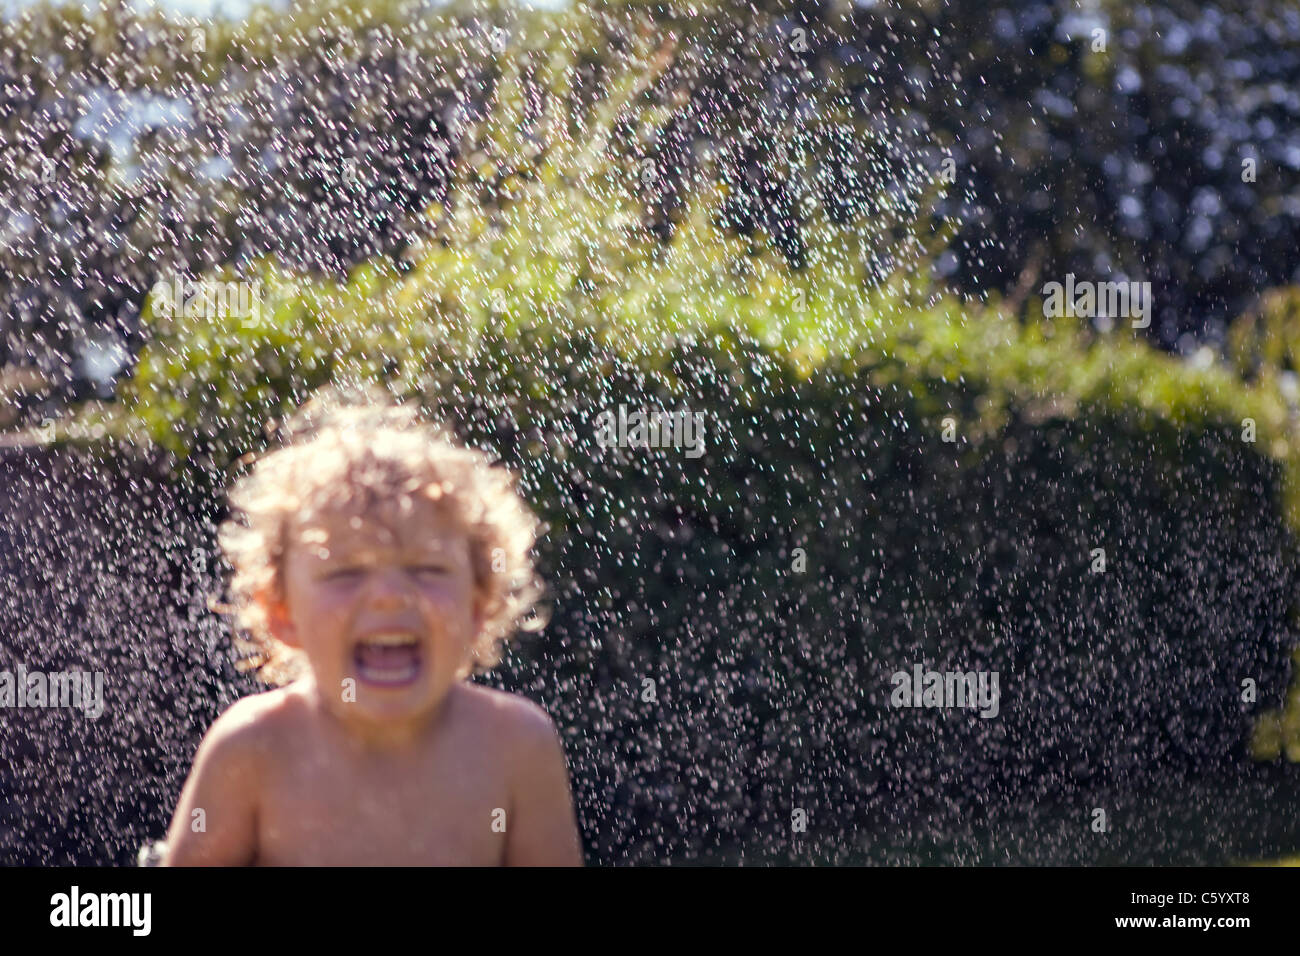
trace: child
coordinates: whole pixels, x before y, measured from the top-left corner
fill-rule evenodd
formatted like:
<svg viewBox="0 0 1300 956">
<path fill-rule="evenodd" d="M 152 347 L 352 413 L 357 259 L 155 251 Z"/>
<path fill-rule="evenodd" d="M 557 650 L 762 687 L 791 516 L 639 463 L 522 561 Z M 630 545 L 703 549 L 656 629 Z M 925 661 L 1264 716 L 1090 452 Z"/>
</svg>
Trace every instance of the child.
<svg viewBox="0 0 1300 956">
<path fill-rule="evenodd" d="M 524 698 L 474 685 L 465 678 L 498 663 L 500 648 L 541 592 L 529 558 L 538 521 L 514 492 L 512 477 L 479 452 L 449 444 L 402 406 L 345 406 L 329 395 L 308 403 L 284 430 L 284 446 L 264 456 L 230 493 L 235 517 L 221 529 L 220 542 L 235 573 L 230 586 L 238 624 L 250 633 L 251 663 L 265 680 L 287 686 L 242 699 L 220 716 L 201 743 L 162 850 L 166 865 L 581 865 L 581 851 L 562 747 L 548 714 Z"/>
</svg>

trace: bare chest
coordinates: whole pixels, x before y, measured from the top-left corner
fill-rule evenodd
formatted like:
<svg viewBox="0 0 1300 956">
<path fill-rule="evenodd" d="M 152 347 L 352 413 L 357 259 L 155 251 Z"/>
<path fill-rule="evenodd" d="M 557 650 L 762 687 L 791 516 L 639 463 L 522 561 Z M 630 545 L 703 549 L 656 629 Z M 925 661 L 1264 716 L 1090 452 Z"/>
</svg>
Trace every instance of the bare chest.
<svg viewBox="0 0 1300 956">
<path fill-rule="evenodd" d="M 407 865 L 498 865 L 505 851 L 505 834 L 501 824 L 508 810 L 509 793 L 504 771 L 483 756 L 471 754 L 445 754 L 399 771 L 371 764 L 350 762 L 334 754 L 300 757 L 277 769 L 264 791 L 259 809 L 259 864 L 274 865 L 402 866 Z"/>
</svg>

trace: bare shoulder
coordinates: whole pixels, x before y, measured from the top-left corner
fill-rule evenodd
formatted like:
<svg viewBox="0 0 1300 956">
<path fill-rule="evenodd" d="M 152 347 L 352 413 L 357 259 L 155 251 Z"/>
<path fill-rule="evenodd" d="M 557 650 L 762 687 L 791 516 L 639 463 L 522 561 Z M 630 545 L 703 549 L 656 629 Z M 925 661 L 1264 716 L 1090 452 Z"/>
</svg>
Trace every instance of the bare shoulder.
<svg viewBox="0 0 1300 956">
<path fill-rule="evenodd" d="M 509 801 L 507 838 L 501 862 L 514 866 L 559 866 L 582 865 L 583 857 L 569 781 L 564 750 L 554 722 L 543 708 L 524 697 L 466 684 L 460 698 L 464 703 L 463 714 L 479 721 L 484 733 L 491 733 L 507 769 Z"/>
<path fill-rule="evenodd" d="M 530 747 L 550 744 L 558 739 L 558 733 L 551 717 L 542 707 L 525 697 L 465 682 L 457 690 L 462 713 L 472 725 L 487 729 L 503 744 Z"/>
<path fill-rule="evenodd" d="M 168 831 L 165 864 L 169 866 L 202 865 L 245 865 L 257 859 L 256 817 L 266 773 L 285 752 L 293 738 L 287 730 L 301 699 L 290 687 L 249 696 L 234 703 L 219 716 L 202 739 Z M 194 820 L 203 820 L 203 826 L 195 827 Z"/>
<path fill-rule="evenodd" d="M 293 687 L 283 687 L 241 698 L 224 711 L 214 722 L 203 739 L 200 750 L 227 761 L 239 758 L 250 758 L 275 752 L 279 744 L 287 739 L 294 724 L 302 719 L 305 705 Z"/>
</svg>

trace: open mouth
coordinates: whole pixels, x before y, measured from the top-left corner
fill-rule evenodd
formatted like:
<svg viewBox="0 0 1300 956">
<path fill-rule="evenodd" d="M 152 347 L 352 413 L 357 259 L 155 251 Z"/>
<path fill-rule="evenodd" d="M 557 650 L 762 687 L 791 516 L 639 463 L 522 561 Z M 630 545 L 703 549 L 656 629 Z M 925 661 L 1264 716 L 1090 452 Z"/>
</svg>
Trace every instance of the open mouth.
<svg viewBox="0 0 1300 956">
<path fill-rule="evenodd" d="M 354 662 L 358 677 L 365 683 L 391 687 L 412 683 L 419 674 L 421 663 L 420 646 L 417 638 L 412 634 L 400 632 L 372 634 L 360 642 L 354 650 Z"/>
</svg>

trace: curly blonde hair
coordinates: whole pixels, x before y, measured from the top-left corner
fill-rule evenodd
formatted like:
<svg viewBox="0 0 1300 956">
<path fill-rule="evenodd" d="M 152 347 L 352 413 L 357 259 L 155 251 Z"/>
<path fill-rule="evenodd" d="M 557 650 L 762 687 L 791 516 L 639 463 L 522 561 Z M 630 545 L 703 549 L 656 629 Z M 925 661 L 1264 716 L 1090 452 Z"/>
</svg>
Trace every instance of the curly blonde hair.
<svg viewBox="0 0 1300 956">
<path fill-rule="evenodd" d="M 266 683 L 283 684 L 305 673 L 305 656 L 276 639 L 269 628 L 266 602 L 283 600 L 283 570 L 290 523 L 297 517 L 343 505 L 358 505 L 368 511 L 380 503 L 420 494 L 436 502 L 468 537 L 475 590 L 482 600 L 483 625 L 472 648 L 472 671 L 479 674 L 499 664 L 503 645 L 517 630 L 538 631 L 547 623 L 537 604 L 545 589 L 533 566 L 531 552 L 542 526 L 516 490 L 516 476 L 481 452 L 456 444 L 441 427 L 423 422 L 417 408 L 394 404 L 385 392 L 328 388 L 318 392 L 288 420 L 270 429 L 281 446 L 240 461 L 253 466 L 230 489 L 231 517 L 219 529 L 218 542 L 232 570 L 228 603 L 213 608 L 232 616 L 241 669 L 254 671 Z"/>
</svg>

